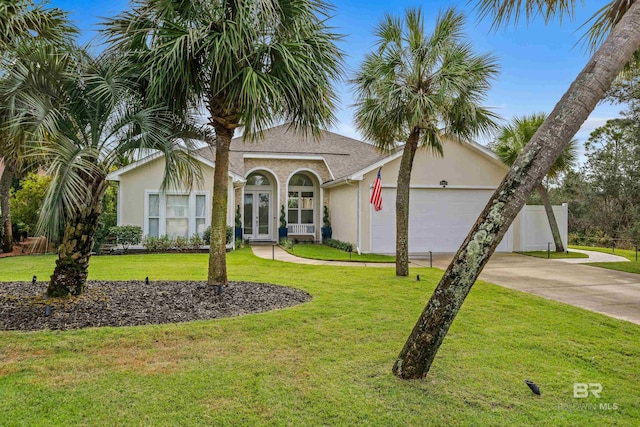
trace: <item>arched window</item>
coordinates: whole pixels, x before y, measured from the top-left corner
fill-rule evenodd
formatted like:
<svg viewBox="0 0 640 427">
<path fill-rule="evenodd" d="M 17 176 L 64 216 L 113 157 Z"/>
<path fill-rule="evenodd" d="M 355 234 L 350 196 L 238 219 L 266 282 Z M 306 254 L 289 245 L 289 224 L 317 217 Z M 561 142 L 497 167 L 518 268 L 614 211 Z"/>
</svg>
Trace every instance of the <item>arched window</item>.
<svg viewBox="0 0 640 427">
<path fill-rule="evenodd" d="M 313 183 L 310 177 L 303 173 L 297 173 L 290 178 L 288 192 L 288 224 L 314 224 L 315 212 L 315 191 Z"/>
<path fill-rule="evenodd" d="M 270 182 L 268 178 L 264 175 L 259 173 L 253 173 L 247 178 L 246 185 L 251 186 L 269 186 Z"/>
</svg>

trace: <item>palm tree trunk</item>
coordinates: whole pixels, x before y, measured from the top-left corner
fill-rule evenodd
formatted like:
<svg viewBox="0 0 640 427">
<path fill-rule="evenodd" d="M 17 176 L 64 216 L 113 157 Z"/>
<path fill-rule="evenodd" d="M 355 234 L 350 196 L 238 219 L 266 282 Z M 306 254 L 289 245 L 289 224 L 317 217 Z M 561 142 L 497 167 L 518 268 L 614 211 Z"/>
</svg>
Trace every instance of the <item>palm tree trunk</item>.
<svg viewBox="0 0 640 427">
<path fill-rule="evenodd" d="M 396 196 L 396 276 L 409 276 L 408 246 L 409 210 L 411 172 L 414 159 L 418 144 L 419 132 L 419 128 L 414 128 L 411 132 L 405 145 L 398 174 Z"/>
<path fill-rule="evenodd" d="M 229 152 L 231 140 L 234 133 L 234 128 L 230 129 L 222 125 L 215 125 L 216 133 L 216 140 L 215 144 L 216 152 L 215 162 L 211 228 L 208 277 L 208 284 L 218 286 L 218 293 L 222 293 L 222 286 L 227 285 L 226 253 L 226 226 L 228 195 L 228 186 Z"/>
<path fill-rule="evenodd" d="M 88 187 L 91 191 L 87 196 L 87 201 L 81 209 L 72 216 L 67 219 L 62 241 L 58 249 L 58 258 L 46 292 L 48 297 L 65 297 L 71 295 L 80 295 L 84 290 L 88 273 L 89 261 L 92 253 L 95 235 L 102 210 L 102 201 L 108 185 L 104 177 L 99 177 L 94 180 L 93 184 Z"/>
<path fill-rule="evenodd" d="M 546 189 L 542 183 L 537 187 L 537 191 L 543 203 L 549 223 L 555 246 L 555 252 L 563 252 L 565 251 L 558 226 L 549 197 L 548 193 Z"/>
<path fill-rule="evenodd" d="M 10 211 L 10 192 L 12 179 L 15 172 L 15 162 L 7 158 L 4 158 L 4 170 L 0 179 L 0 209 L 2 213 L 2 220 L 3 236 L 1 248 L 3 252 L 7 253 L 12 252 L 13 246 L 12 225 Z"/>
<path fill-rule="evenodd" d="M 423 377 L 428 373 L 438 350 L 454 319 L 477 278 L 517 214 L 526 202 L 529 196 L 543 178 L 610 86 L 613 81 L 640 45 L 640 3 L 635 1 L 592 58 L 518 157 L 509 172 L 491 198 L 447 269 L 408 338 L 393 367 L 393 374 L 404 379 L 415 379 Z"/>
</svg>

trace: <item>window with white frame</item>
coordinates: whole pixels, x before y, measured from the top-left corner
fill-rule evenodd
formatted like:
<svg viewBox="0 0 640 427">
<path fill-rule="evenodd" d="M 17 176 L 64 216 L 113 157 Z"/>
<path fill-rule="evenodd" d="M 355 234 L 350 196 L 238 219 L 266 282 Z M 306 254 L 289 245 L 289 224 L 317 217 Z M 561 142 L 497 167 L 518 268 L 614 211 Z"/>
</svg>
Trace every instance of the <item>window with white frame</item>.
<svg viewBox="0 0 640 427">
<path fill-rule="evenodd" d="M 201 235 L 210 224 L 206 215 L 209 202 L 209 193 L 171 194 L 166 194 L 154 192 L 147 192 L 144 234 L 151 237 L 158 237 L 163 235 L 188 237 L 196 233 Z"/>
<path fill-rule="evenodd" d="M 288 224 L 314 224 L 315 212 L 315 192 L 312 180 L 306 174 L 298 173 L 293 176 L 289 181 L 288 196 Z"/>
</svg>

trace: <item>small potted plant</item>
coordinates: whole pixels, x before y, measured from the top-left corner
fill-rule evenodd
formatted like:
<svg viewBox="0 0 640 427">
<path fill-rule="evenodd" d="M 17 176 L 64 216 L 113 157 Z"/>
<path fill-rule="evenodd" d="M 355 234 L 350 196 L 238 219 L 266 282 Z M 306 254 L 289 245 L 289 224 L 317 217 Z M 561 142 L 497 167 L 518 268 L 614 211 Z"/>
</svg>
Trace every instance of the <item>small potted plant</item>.
<svg viewBox="0 0 640 427">
<path fill-rule="evenodd" d="M 328 207 L 324 205 L 323 220 L 323 227 L 321 227 L 321 231 L 322 239 L 323 241 L 332 237 L 332 231 L 329 214 Z"/>
<path fill-rule="evenodd" d="M 237 205 L 236 209 L 235 222 L 235 239 L 238 240 L 242 240 L 243 234 L 242 224 L 241 219 L 241 210 L 240 205 Z"/>
<path fill-rule="evenodd" d="M 279 236 L 279 240 L 282 239 L 287 238 L 288 234 L 287 221 L 286 222 L 285 206 L 281 204 L 280 217 L 280 226 L 278 230 Z"/>
</svg>

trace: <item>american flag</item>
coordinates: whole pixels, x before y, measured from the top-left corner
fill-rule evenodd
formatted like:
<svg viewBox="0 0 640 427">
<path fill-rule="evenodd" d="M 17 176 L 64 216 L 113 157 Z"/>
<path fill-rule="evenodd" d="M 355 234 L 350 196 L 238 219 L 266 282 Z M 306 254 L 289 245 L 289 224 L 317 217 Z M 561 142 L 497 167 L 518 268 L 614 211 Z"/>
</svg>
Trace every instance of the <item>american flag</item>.
<svg viewBox="0 0 640 427">
<path fill-rule="evenodd" d="M 370 199 L 370 203 L 373 204 L 375 211 L 380 211 L 382 208 L 382 197 L 381 190 L 382 192 L 381 173 L 381 167 L 378 171 L 377 176 L 375 182 L 373 186 L 373 191 Z"/>
</svg>

